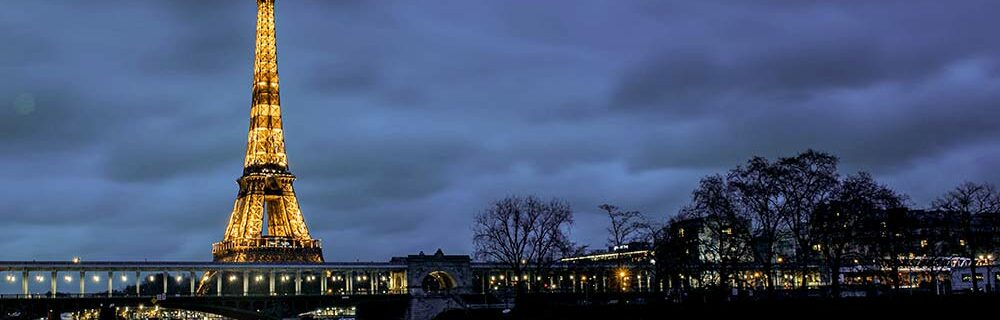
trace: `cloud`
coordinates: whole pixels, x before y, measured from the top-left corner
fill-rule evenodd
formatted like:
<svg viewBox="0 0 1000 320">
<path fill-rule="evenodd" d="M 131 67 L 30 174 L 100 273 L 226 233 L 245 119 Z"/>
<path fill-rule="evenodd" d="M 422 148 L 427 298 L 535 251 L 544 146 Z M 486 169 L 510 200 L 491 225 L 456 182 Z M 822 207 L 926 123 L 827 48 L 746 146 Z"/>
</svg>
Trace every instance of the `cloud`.
<svg viewBox="0 0 1000 320">
<path fill-rule="evenodd" d="M 870 170 L 922 206 L 962 180 L 998 182 L 995 174 L 1000 68 L 995 2 L 877 2 L 846 6 L 824 2 L 760 3 L 645 1 L 540 2 L 535 1 L 414 3 L 316 0 L 278 2 L 278 45 L 287 149 L 301 206 L 313 235 L 325 241 L 328 260 L 374 260 L 442 248 L 449 253 L 471 252 L 471 218 L 491 201 L 513 193 L 565 198 L 576 209 L 575 241 L 603 247 L 605 219 L 595 208 L 606 201 L 665 220 L 683 206 L 701 175 L 724 171 L 754 155 L 778 157 L 813 148 L 840 155 L 844 171 Z M 248 121 L 255 6 L 237 1 L 100 2 L 66 1 L 20 2 L 0 14 L 0 68 L 0 167 L 0 179 L 17 183 L 0 197 L 7 204 L 0 231 L 18 239 L 0 247 L 4 259 L 60 259 L 80 254 L 91 259 L 157 259 L 208 260 L 211 242 L 219 241 L 237 190 Z"/>
</svg>

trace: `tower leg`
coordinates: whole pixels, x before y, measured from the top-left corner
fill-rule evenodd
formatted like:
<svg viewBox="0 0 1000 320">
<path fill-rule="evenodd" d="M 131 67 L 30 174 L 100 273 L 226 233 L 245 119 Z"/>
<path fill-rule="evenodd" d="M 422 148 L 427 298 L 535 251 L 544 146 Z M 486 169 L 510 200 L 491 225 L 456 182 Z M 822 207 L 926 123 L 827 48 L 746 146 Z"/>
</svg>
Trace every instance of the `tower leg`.
<svg viewBox="0 0 1000 320">
<path fill-rule="evenodd" d="M 243 296 L 248 296 L 249 290 L 249 271 L 244 271 L 243 274 Z"/>
<path fill-rule="evenodd" d="M 217 296 L 221 297 L 223 294 L 223 282 L 222 277 L 223 279 L 224 272 L 220 271 L 216 273 L 216 278 Z"/>
<path fill-rule="evenodd" d="M 107 274 L 108 294 L 108 298 L 113 297 L 113 272 L 109 271 Z"/>
</svg>

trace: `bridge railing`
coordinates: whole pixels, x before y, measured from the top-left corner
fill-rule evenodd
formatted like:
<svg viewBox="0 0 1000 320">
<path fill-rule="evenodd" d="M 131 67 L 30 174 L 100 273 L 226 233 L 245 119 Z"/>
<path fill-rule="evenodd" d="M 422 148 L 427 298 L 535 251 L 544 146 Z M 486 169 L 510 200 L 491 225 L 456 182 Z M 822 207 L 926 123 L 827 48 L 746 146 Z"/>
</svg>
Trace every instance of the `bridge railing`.
<svg viewBox="0 0 1000 320">
<path fill-rule="evenodd" d="M 328 297 L 332 299 L 348 299 L 360 297 L 383 296 L 389 297 L 394 296 L 406 296 L 406 294 L 382 294 L 378 295 L 360 294 L 334 294 L 336 295 L 325 294 L 276 295 L 262 294 L 253 294 L 243 295 L 239 294 L 217 295 L 213 294 L 209 295 L 145 295 L 138 296 L 134 295 L 116 294 L 110 297 L 106 294 L 63 294 L 61 293 L 54 297 L 48 294 L 0 294 L 0 300 L 27 299 L 82 299 L 86 298 L 97 299 L 120 298 L 137 299 L 146 299 L 169 300 L 173 298 L 252 298 L 301 297 L 305 298 L 314 297 Z"/>
</svg>

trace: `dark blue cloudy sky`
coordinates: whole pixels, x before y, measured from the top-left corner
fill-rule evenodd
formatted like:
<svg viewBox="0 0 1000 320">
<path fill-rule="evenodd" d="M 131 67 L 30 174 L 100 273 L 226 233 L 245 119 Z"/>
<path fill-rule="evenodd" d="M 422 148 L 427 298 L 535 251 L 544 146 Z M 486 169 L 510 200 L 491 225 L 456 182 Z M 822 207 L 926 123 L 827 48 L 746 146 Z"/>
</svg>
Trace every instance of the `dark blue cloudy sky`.
<svg viewBox="0 0 1000 320">
<path fill-rule="evenodd" d="M 324 239 L 327 261 L 378 260 L 440 247 L 450 254 L 471 252 L 471 218 L 493 198 L 530 193 L 569 200 L 577 213 L 572 238 L 584 244 L 603 246 L 605 221 L 595 207 L 607 201 L 663 219 L 683 206 L 700 176 L 726 170 L 753 155 L 776 157 L 815 147 L 842 156 L 842 171 L 870 170 L 891 186 L 910 195 L 918 208 L 963 180 L 1000 182 L 1000 36 L 1000 1 L 671 1 L 656 0 L 520 1 L 428 1 L 278 0 L 279 56 L 288 151 L 302 208 L 315 237 Z M 0 259 L 135 259 L 210 260 L 210 243 L 220 239 L 237 190 L 248 122 L 255 7 L 253 0 L 165 0 L 149 1 L 9 0 L 0 13 L 0 175 Z"/>
</svg>

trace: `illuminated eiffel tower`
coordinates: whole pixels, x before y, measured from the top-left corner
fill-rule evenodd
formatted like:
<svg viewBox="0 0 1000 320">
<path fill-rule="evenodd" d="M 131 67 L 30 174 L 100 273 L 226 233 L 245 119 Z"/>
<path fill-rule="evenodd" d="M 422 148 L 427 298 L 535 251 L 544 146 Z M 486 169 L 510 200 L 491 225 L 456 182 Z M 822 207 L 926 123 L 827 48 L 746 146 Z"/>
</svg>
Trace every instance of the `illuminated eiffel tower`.
<svg viewBox="0 0 1000 320">
<path fill-rule="evenodd" d="M 311 237 L 299 208 L 293 188 L 295 177 L 289 170 L 285 149 L 279 95 L 279 82 L 277 70 L 274 0 L 257 0 L 258 12 L 257 16 L 256 43 L 249 131 L 243 175 L 238 181 L 240 188 L 223 240 L 213 245 L 214 262 L 323 262 L 320 241 Z"/>
</svg>

